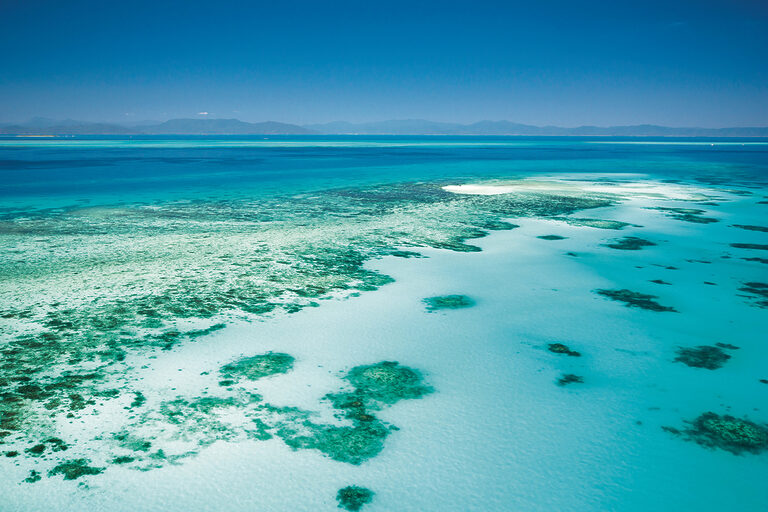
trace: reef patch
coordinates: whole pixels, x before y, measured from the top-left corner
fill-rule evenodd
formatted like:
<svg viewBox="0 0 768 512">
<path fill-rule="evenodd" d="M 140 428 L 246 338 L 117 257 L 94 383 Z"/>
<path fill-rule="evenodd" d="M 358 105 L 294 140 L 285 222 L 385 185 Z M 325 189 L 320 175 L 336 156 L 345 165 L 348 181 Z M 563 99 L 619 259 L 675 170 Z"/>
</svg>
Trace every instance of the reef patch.
<svg viewBox="0 0 768 512">
<path fill-rule="evenodd" d="M 610 290 L 612 289 L 598 289 L 594 292 L 612 300 L 625 303 L 625 307 L 635 307 L 651 311 L 660 312 L 678 312 L 674 307 L 664 306 L 654 300 L 658 296 L 636 292 L 626 289 Z"/>
<path fill-rule="evenodd" d="M 648 240 L 637 237 L 629 236 L 612 241 L 614 242 L 603 244 L 606 248 L 607 247 L 619 250 L 640 250 L 645 247 L 655 246 L 657 244 Z"/>
<path fill-rule="evenodd" d="M 268 352 L 268 353 L 251 357 L 246 357 L 224 366 L 220 370 L 220 374 L 225 381 L 235 381 L 241 378 L 254 381 L 266 377 L 273 375 L 286 373 L 293 368 L 294 358 L 288 354 Z"/>
<path fill-rule="evenodd" d="M 768 227 L 764 226 L 763 226 L 735 224 L 731 226 L 738 228 L 751 231 L 766 232 L 768 232 Z"/>
<path fill-rule="evenodd" d="M 674 219 L 692 223 L 705 224 L 719 222 L 719 220 L 715 218 L 703 216 L 705 210 L 689 208 L 659 207 L 652 207 L 647 209 L 661 211 L 667 216 Z"/>
<path fill-rule="evenodd" d="M 562 354 L 573 357 L 579 357 L 582 355 L 577 351 L 571 350 L 567 345 L 560 343 L 550 343 L 547 348 L 550 352 L 558 354 Z"/>
<path fill-rule="evenodd" d="M 731 243 L 730 246 L 736 248 L 748 249 L 757 250 L 768 250 L 768 244 L 763 244 L 743 243 Z"/>
<path fill-rule="evenodd" d="M 445 309 L 461 309 L 471 307 L 476 304 L 475 300 L 465 295 L 446 295 L 444 296 L 436 296 L 423 299 L 423 301 L 426 305 L 427 311 L 432 312 Z"/>
<path fill-rule="evenodd" d="M 583 383 L 584 381 L 583 377 L 573 374 L 568 373 L 562 375 L 557 379 L 556 384 L 561 387 L 563 387 L 572 384 Z"/>
<path fill-rule="evenodd" d="M 666 431 L 681 436 L 686 440 L 695 442 L 700 445 L 710 448 L 719 448 L 737 455 L 745 453 L 758 454 L 768 449 L 768 429 L 765 425 L 761 425 L 747 419 L 739 418 L 728 415 L 721 415 L 711 412 L 705 412 L 689 423 L 691 427 L 681 430 L 670 427 L 663 427 Z"/>
<path fill-rule="evenodd" d="M 721 347 L 715 346 L 699 346 L 695 347 L 680 347 L 677 351 L 677 356 L 674 361 L 682 363 L 690 367 L 703 368 L 713 370 L 721 368 L 731 356 L 724 351 Z"/>
<path fill-rule="evenodd" d="M 768 308 L 768 283 L 756 282 L 747 282 L 738 290 L 749 294 L 750 298 L 754 300 L 755 305 L 762 308 Z"/>
<path fill-rule="evenodd" d="M 61 463 L 57 465 L 51 470 L 48 473 L 49 476 L 62 475 L 65 480 L 72 480 L 77 479 L 83 476 L 96 475 L 102 473 L 105 468 L 95 467 L 90 466 L 90 460 L 83 458 L 78 459 L 72 459 Z"/>
<path fill-rule="evenodd" d="M 589 227 L 601 229 L 620 230 L 628 226 L 641 227 L 636 225 L 625 222 L 613 220 L 596 219 L 588 218 L 555 217 L 551 220 L 561 221 L 571 225 L 583 227 Z"/>
<path fill-rule="evenodd" d="M 375 493 L 367 488 L 353 485 L 345 487 L 339 490 L 336 497 L 338 503 L 338 507 L 353 512 L 358 511 L 366 504 L 370 503 L 373 499 Z"/>
</svg>

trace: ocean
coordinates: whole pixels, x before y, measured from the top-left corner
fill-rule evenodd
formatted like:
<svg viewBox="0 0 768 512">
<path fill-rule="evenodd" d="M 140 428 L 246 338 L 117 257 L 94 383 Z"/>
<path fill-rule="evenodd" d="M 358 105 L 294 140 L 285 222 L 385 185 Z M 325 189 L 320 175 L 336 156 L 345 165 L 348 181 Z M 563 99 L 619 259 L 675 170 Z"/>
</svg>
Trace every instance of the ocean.
<svg viewBox="0 0 768 512">
<path fill-rule="evenodd" d="M 768 269 L 768 139 L 677 139 L 558 137 L 280 137 L 146 137 L 0 138 L 0 510 L 231 511 L 337 510 L 398 511 L 766 510 L 768 501 L 762 477 L 768 473 Z"/>
</svg>

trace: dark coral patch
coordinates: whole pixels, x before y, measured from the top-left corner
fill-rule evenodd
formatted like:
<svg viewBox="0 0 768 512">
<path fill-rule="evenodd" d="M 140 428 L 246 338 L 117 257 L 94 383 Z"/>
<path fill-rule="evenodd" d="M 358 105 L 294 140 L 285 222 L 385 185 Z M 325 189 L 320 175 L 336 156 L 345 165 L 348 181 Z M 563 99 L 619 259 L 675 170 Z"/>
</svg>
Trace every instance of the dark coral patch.
<svg viewBox="0 0 768 512">
<path fill-rule="evenodd" d="M 35 483 L 41 480 L 41 476 L 39 472 L 35 470 L 31 470 L 29 476 L 23 480 L 25 481 L 23 482 L 30 483 Z"/>
<path fill-rule="evenodd" d="M 661 305 L 653 299 L 658 297 L 654 295 L 644 294 L 626 289 L 613 290 L 607 289 L 599 289 L 594 292 L 615 301 L 624 302 L 626 307 L 636 307 L 657 312 L 676 312 L 676 308 Z"/>
<path fill-rule="evenodd" d="M 696 347 L 680 347 L 677 351 L 677 356 L 674 362 L 681 362 L 691 367 L 702 368 L 714 370 L 722 367 L 731 356 L 724 352 L 720 347 L 712 346 L 700 346 Z"/>
<path fill-rule="evenodd" d="M 738 290 L 747 293 L 754 299 L 756 305 L 763 308 L 768 307 L 768 283 L 756 282 L 747 282 Z"/>
<path fill-rule="evenodd" d="M 762 232 L 768 232 L 768 227 L 764 226 L 748 225 L 736 224 L 732 226 L 735 227 L 746 230 Z"/>
<path fill-rule="evenodd" d="M 371 502 L 375 494 L 374 492 L 366 488 L 358 486 L 348 486 L 339 490 L 337 494 L 338 507 L 353 512 L 358 511 L 366 504 Z"/>
<path fill-rule="evenodd" d="M 559 377 L 557 381 L 556 380 L 557 385 L 562 387 L 570 384 L 579 383 L 584 383 L 583 377 L 573 374 L 564 374 Z"/>
<path fill-rule="evenodd" d="M 59 464 L 49 471 L 48 475 L 53 476 L 61 474 L 65 480 L 73 480 L 84 476 L 101 474 L 105 468 L 93 467 L 89 466 L 90 460 L 83 458 L 80 459 L 74 459 L 63 462 Z"/>
<path fill-rule="evenodd" d="M 557 240 L 563 240 L 568 238 L 558 235 L 551 234 L 549 235 L 545 235 L 537 236 L 537 238 L 544 240 L 554 241 Z"/>
<path fill-rule="evenodd" d="M 681 431 L 670 427 L 665 428 L 668 432 L 684 436 L 686 440 L 693 441 L 705 447 L 722 449 L 737 455 L 745 452 L 758 454 L 768 449 L 768 428 L 746 419 L 738 418 L 728 415 L 721 415 L 711 412 L 705 412 L 690 423 L 691 427 Z"/>
<path fill-rule="evenodd" d="M 742 243 L 731 243 L 730 246 L 736 248 L 750 249 L 757 250 L 768 250 L 768 244 L 762 244 Z"/>
<path fill-rule="evenodd" d="M 639 250 L 645 247 L 658 245 L 656 243 L 637 237 L 628 236 L 615 240 L 611 243 L 603 244 L 607 247 L 620 250 Z"/>
<path fill-rule="evenodd" d="M 700 209 L 686 208 L 661 207 L 650 208 L 651 209 L 664 212 L 667 216 L 675 219 L 693 223 L 706 224 L 718 222 L 718 219 L 702 216 L 706 212 Z"/>
<path fill-rule="evenodd" d="M 579 357 L 582 355 L 578 351 L 574 351 L 564 344 L 560 343 L 553 343 L 548 345 L 548 351 L 558 354 L 563 354 L 574 357 Z"/>
</svg>

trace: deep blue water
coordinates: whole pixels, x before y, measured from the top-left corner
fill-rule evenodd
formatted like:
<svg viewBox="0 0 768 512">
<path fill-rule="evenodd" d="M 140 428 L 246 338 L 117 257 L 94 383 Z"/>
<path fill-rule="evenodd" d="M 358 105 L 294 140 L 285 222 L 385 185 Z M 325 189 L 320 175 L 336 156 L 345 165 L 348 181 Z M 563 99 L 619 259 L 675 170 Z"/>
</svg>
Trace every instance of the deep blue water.
<svg viewBox="0 0 768 512">
<path fill-rule="evenodd" d="M 647 173 L 671 179 L 736 180 L 768 180 L 768 139 L 658 139 L 640 138 L 396 136 L 388 137 L 319 136 L 221 137 L 144 136 L 134 137 L 0 138 L 0 214 L 5 216 L 87 205 L 108 205 L 185 200 L 245 198 L 274 194 L 292 194 L 338 187 L 350 187 L 405 181 L 441 180 L 450 181 L 486 178 L 503 178 L 535 173 Z"/>
</svg>

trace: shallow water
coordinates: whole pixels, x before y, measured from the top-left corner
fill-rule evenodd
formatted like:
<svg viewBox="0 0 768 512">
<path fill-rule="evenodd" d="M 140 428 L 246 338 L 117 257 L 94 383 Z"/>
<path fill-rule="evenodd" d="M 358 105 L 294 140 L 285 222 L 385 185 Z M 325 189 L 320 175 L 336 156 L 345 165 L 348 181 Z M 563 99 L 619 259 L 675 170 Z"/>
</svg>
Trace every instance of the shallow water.
<svg viewBox="0 0 768 512">
<path fill-rule="evenodd" d="M 1 143 L 0 348 L 3 510 L 221 510 L 336 510 L 338 489 L 357 484 L 376 493 L 363 510 L 573 510 L 722 509 L 763 510 L 768 503 L 761 477 L 768 471 L 768 454 L 759 443 L 743 451 L 701 435 L 691 422 L 707 411 L 766 425 L 766 301 L 761 284 L 768 282 L 766 232 L 737 226 L 768 226 L 768 150 L 753 141 L 543 139 L 529 138 L 302 138 L 64 139 L 2 139 Z M 678 360 L 680 349 L 719 344 L 729 357 L 717 370 L 689 366 Z M 579 357 L 551 351 L 552 343 L 564 344 Z"/>
</svg>

